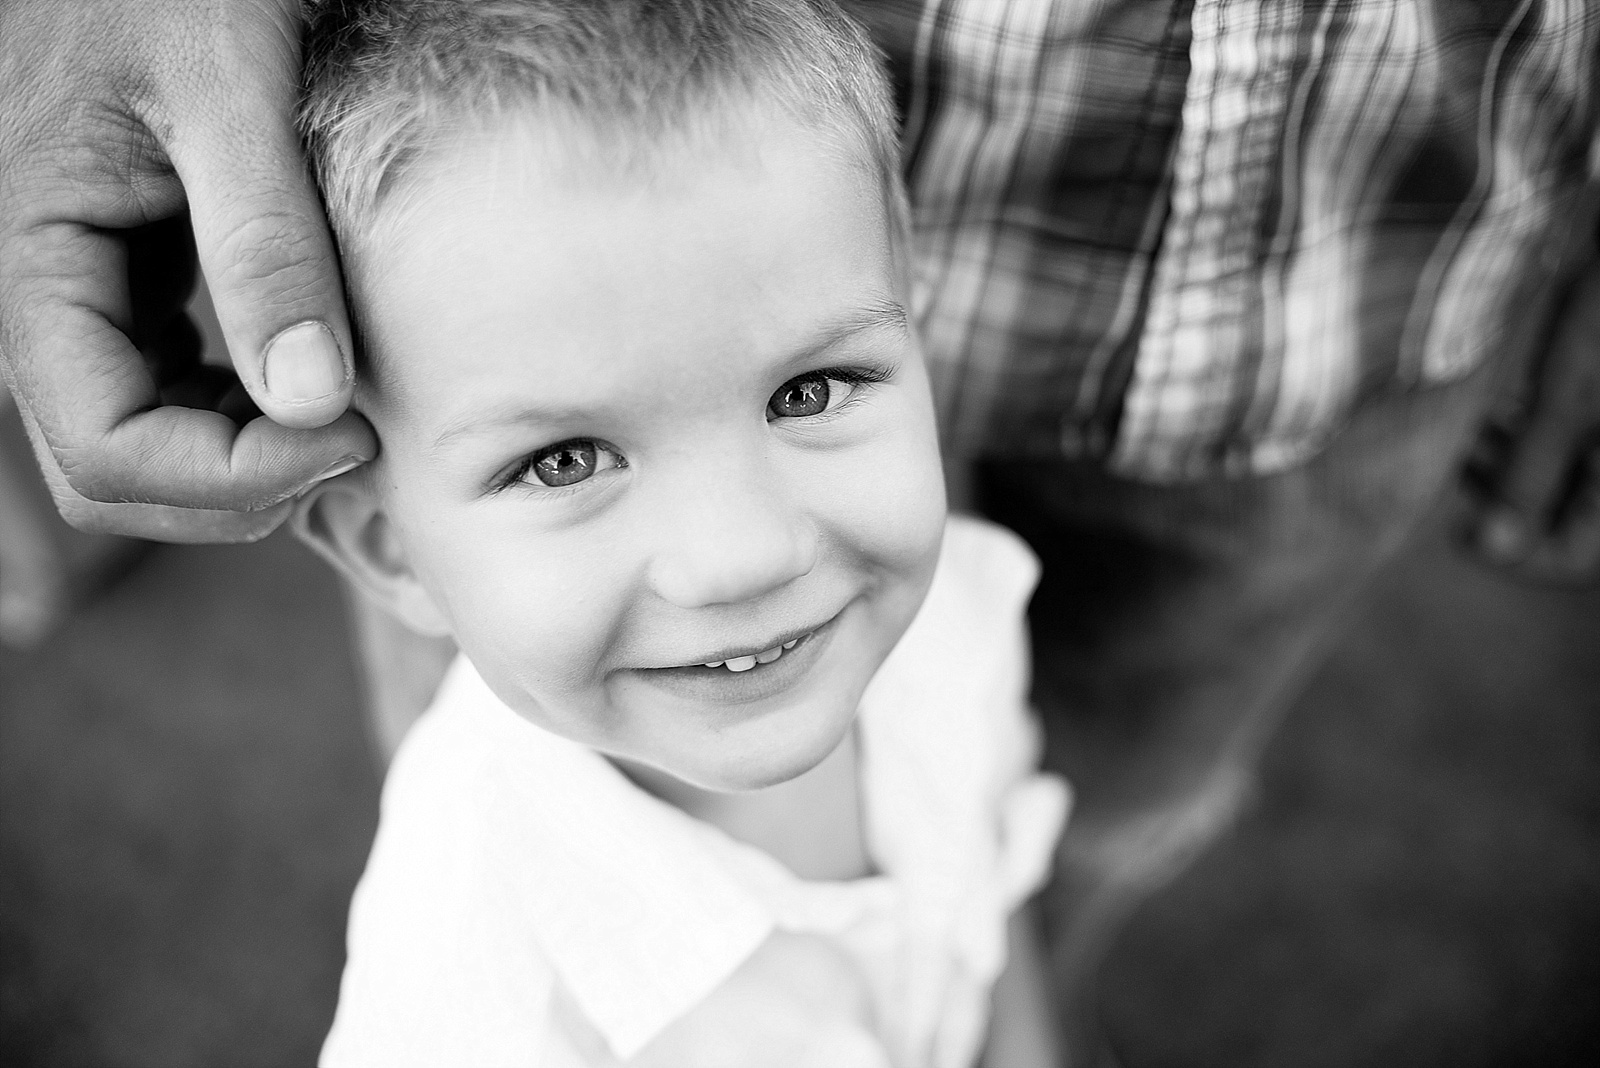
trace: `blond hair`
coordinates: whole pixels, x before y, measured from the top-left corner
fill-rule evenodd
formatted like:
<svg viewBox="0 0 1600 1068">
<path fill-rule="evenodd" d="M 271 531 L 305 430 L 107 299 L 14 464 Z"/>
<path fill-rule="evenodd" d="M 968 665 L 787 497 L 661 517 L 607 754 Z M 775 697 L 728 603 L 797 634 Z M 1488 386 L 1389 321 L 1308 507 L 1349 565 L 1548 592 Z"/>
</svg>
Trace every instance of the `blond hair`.
<svg viewBox="0 0 1600 1068">
<path fill-rule="evenodd" d="M 860 27 L 828 0 L 321 0 L 310 7 L 299 125 L 336 234 L 343 244 L 371 229 L 388 193 L 432 146 L 464 123 L 526 109 L 566 120 L 638 153 L 673 135 L 694 131 L 710 117 L 758 100 L 824 132 L 845 135 L 881 177 L 894 231 L 905 225 L 893 106 L 880 58 Z"/>
</svg>

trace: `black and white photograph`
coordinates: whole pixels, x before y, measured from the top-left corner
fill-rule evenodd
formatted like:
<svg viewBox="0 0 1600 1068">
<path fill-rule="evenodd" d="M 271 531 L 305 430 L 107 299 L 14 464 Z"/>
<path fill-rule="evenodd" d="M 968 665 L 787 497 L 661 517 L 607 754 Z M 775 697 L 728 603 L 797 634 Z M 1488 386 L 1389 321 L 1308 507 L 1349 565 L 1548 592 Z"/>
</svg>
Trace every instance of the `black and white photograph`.
<svg viewBox="0 0 1600 1068">
<path fill-rule="evenodd" d="M 1595 0 L 0 0 L 0 1068 L 1563 1068 L 1600 1064 L 1600 3 Z"/>
</svg>

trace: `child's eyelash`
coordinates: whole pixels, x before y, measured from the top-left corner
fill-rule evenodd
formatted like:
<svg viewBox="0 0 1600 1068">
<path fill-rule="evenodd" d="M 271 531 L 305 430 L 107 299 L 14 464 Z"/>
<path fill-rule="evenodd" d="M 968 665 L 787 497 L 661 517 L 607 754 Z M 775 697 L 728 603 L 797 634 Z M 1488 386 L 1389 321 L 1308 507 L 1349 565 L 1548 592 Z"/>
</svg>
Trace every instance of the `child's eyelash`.
<svg viewBox="0 0 1600 1068">
<path fill-rule="evenodd" d="M 535 451 L 527 455 L 504 474 L 495 479 L 490 486 L 490 492 L 497 494 L 520 484 L 536 485 L 528 479 L 539 457 L 556 445 Z M 565 486 L 551 486 L 539 485 L 540 494 L 547 497 L 562 495 L 576 490 L 584 483 L 580 482 Z M 598 441 L 594 441 L 600 450 L 608 452 L 616 457 L 615 468 L 624 468 L 628 465 L 625 457 Z M 594 439 L 568 439 L 568 442 L 559 442 L 557 446 L 575 441 L 586 441 Z"/>
<path fill-rule="evenodd" d="M 823 378 L 855 385 L 881 384 L 892 379 L 898 368 L 894 366 L 851 365 L 815 369 L 795 378 Z M 491 493 L 497 494 L 520 484 L 525 484 L 538 457 L 545 449 L 527 455 L 510 469 L 494 480 L 490 487 Z M 560 494 L 574 490 L 583 483 L 576 483 L 571 486 L 559 487 L 542 487 L 542 495 Z M 627 466 L 626 460 L 618 454 L 619 467 Z"/>
<path fill-rule="evenodd" d="M 821 368 L 798 377 L 821 377 L 845 382 L 852 385 L 884 383 L 893 377 L 895 369 L 890 367 L 866 366 L 854 366 Z"/>
<path fill-rule="evenodd" d="M 816 369 L 790 379 L 790 383 L 807 380 L 823 379 L 843 383 L 851 387 L 851 394 L 835 407 L 823 412 L 803 418 L 812 426 L 832 421 L 864 400 L 866 396 L 858 387 L 884 383 L 892 379 L 898 367 L 891 366 L 852 365 Z"/>
<path fill-rule="evenodd" d="M 535 454 L 529 454 L 516 464 L 512 469 L 495 479 L 491 486 L 491 492 L 497 494 L 509 489 L 517 485 L 525 483 L 535 461 Z"/>
</svg>

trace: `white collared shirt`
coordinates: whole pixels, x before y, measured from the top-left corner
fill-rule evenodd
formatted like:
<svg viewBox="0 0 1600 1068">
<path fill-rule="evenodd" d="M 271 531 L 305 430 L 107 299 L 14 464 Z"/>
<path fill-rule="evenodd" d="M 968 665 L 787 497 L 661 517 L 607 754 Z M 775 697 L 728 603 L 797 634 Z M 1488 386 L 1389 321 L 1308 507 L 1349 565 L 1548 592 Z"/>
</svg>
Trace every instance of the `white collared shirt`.
<svg viewBox="0 0 1600 1068">
<path fill-rule="evenodd" d="M 377 839 L 352 903 L 339 1008 L 319 1061 L 326 1068 L 579 1066 L 596 1041 L 624 1061 L 713 991 L 776 929 L 821 934 L 835 941 L 862 970 L 886 1045 L 898 1068 L 971 1068 L 988 1016 L 988 989 L 1004 966 L 1006 917 L 1045 881 L 1069 800 L 1062 780 L 1037 773 L 1038 730 L 1026 707 L 1027 649 L 1023 610 L 1037 578 L 1037 562 L 1014 534 L 959 516 L 949 521 L 937 573 L 924 606 L 864 694 L 858 718 L 865 842 L 880 875 L 846 882 L 802 881 L 767 854 L 643 792 L 596 752 L 525 722 L 494 696 L 466 659 L 456 661 L 431 708 L 408 735 L 387 776 Z"/>
</svg>

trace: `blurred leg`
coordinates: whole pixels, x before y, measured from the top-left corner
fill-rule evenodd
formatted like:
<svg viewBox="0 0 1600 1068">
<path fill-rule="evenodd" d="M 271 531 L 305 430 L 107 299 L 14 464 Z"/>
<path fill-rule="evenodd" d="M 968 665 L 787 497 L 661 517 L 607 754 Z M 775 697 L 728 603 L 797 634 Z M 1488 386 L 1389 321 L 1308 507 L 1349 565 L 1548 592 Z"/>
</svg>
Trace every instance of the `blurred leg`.
<svg viewBox="0 0 1600 1068">
<path fill-rule="evenodd" d="M 1481 373 L 1460 385 L 1370 402 L 1346 430 L 1309 464 L 1279 475 L 1163 487 L 1118 479 L 1088 464 L 986 462 L 976 472 L 977 501 L 986 513 L 1025 536 L 1044 560 L 1043 581 L 1030 609 L 1035 649 L 1035 697 L 1046 722 L 1049 763 L 1072 779 L 1078 797 L 1045 906 L 1054 964 L 1076 1066 L 1091 1064 L 1098 1050 L 1093 977 L 1121 924 L 1145 897 L 1175 876 L 1230 823 L 1247 792 L 1257 755 L 1365 581 L 1404 542 L 1453 475 L 1486 406 L 1489 374 Z"/>
</svg>

